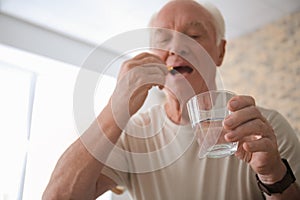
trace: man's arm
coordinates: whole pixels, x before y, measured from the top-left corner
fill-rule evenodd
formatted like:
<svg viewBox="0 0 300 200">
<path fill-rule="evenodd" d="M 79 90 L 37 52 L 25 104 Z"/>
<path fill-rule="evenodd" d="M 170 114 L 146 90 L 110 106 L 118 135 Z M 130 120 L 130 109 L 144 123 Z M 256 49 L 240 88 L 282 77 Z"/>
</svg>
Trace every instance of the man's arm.
<svg viewBox="0 0 300 200">
<path fill-rule="evenodd" d="M 167 68 L 163 62 L 158 56 L 148 53 L 142 53 L 123 63 L 119 75 L 117 85 L 108 104 L 103 110 L 97 118 L 81 137 L 74 142 L 64 153 L 59 160 L 50 179 L 50 181 L 43 195 L 43 199 L 82 199 L 86 200 L 95 198 L 107 190 L 116 186 L 114 182 L 101 174 L 105 162 L 115 144 L 118 140 L 131 115 L 135 114 L 143 104 L 152 86 L 163 86 L 165 81 L 165 77 L 168 73 Z"/>
<path fill-rule="evenodd" d="M 296 200 L 300 198 L 300 189 L 297 183 L 295 182 L 293 183 L 292 183 L 281 193 L 274 193 L 270 195 L 264 194 L 267 200 L 283 200 L 287 199 L 292 200 Z M 273 177 L 263 178 L 263 175 L 262 177 L 258 179 L 264 184 L 271 185 L 275 183 L 280 181 L 281 185 L 282 183 L 282 179 L 287 179 L 286 176 L 289 172 L 290 173 L 293 173 L 291 169 L 290 169 L 288 173 L 288 167 L 289 169 L 290 167 L 285 166 L 282 161 L 279 166 L 277 166 L 275 167 L 279 170 L 278 171 Z M 293 175 L 288 175 L 289 176 L 295 176 Z M 287 182 L 285 181 L 284 181 L 285 183 Z"/>
<path fill-rule="evenodd" d="M 282 180 L 287 171 L 287 166 L 283 163 L 282 158 L 286 158 L 294 159 L 298 157 L 300 151 L 298 141 L 295 136 L 287 138 L 288 142 L 285 147 L 285 152 L 287 148 L 294 148 L 294 151 L 289 150 L 291 155 L 286 154 L 287 158 L 280 154 L 275 133 L 272 126 L 255 105 L 255 101 L 252 97 L 246 96 L 234 96 L 229 103 L 229 109 L 234 112 L 224 121 L 224 127 L 230 131 L 225 136 L 227 140 L 231 142 L 238 141 L 241 148 L 239 148 L 235 155 L 249 164 L 258 177 L 261 182 L 267 185 L 271 185 Z M 300 195 L 299 187 L 296 182 L 289 186 L 286 190 L 281 193 L 276 193 L 265 197 L 268 199 L 291 199 L 289 200 L 299 199 Z M 299 164 L 296 172 L 299 178 Z M 287 137 L 287 134 L 278 136 Z M 283 129 L 281 133 L 285 133 Z"/>
<path fill-rule="evenodd" d="M 48 185 L 43 195 L 43 199 L 95 199 L 95 198 L 109 189 L 114 187 L 116 185 L 111 181 L 110 181 L 102 175 L 100 173 L 104 165 L 89 152 L 83 141 L 79 138 L 66 150 L 59 160 L 55 168 Z M 89 136 L 103 134 L 97 126 L 101 123 L 101 129 L 113 144 L 117 141 L 121 131 L 114 121 L 110 108 L 106 107 L 91 126 L 84 134 Z M 95 141 L 95 146 L 100 149 L 95 151 L 101 151 L 101 146 L 98 147 L 97 142 L 101 143 L 101 141 Z M 108 152 L 106 148 L 105 152 Z"/>
</svg>

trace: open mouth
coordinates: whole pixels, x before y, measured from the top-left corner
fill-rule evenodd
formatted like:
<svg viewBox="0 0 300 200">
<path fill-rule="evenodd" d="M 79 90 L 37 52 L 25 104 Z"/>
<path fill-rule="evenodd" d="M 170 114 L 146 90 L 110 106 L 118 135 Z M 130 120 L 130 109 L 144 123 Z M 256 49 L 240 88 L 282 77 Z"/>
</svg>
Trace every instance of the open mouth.
<svg viewBox="0 0 300 200">
<path fill-rule="evenodd" d="M 175 66 L 171 72 L 173 74 L 177 73 L 184 74 L 189 74 L 193 72 L 193 69 L 191 67 L 187 66 Z"/>
</svg>

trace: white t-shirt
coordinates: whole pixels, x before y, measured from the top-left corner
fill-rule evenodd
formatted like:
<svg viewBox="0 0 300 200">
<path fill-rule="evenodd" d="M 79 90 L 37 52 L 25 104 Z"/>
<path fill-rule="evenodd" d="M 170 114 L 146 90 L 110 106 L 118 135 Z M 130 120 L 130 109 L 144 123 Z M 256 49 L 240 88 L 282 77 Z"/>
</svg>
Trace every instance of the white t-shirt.
<svg viewBox="0 0 300 200">
<path fill-rule="evenodd" d="M 119 185 L 127 188 L 133 199 L 140 200 L 191 200 L 195 199 L 212 200 L 232 200 L 251 199 L 255 200 L 264 199 L 256 183 L 255 175 L 250 166 L 246 163 L 233 156 L 222 158 L 208 158 L 198 159 L 199 146 L 197 142 L 191 126 L 182 126 L 174 124 L 167 116 L 164 110 L 163 106 L 154 106 L 148 112 L 136 115 L 129 122 L 126 129 L 122 134 L 115 149 L 111 153 L 107 162 L 107 166 L 103 169 L 102 173 L 112 179 Z M 293 130 L 288 123 L 281 115 L 274 111 L 260 108 L 260 110 L 270 123 L 274 129 L 278 142 L 279 150 L 282 158 L 286 158 L 289 162 L 299 185 L 300 175 L 300 147 L 299 142 Z"/>
</svg>

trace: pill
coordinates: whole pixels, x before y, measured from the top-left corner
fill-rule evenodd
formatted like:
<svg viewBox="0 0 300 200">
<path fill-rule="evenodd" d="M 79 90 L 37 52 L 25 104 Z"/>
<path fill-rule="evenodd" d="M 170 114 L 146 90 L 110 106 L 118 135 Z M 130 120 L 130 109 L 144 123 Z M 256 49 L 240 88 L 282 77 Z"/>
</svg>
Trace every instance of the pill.
<svg viewBox="0 0 300 200">
<path fill-rule="evenodd" d="M 168 71 L 173 75 L 175 75 L 177 72 L 174 68 L 173 66 L 167 66 Z"/>
<path fill-rule="evenodd" d="M 169 71 L 173 70 L 173 66 L 167 66 L 168 71 Z"/>
</svg>

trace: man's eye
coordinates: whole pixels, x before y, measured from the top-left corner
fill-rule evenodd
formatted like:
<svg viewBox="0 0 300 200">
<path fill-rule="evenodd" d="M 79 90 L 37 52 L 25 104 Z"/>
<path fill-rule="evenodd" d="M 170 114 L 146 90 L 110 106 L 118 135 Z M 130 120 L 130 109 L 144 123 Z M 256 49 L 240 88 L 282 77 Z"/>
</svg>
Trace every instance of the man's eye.
<svg viewBox="0 0 300 200">
<path fill-rule="evenodd" d="M 161 43 L 166 43 L 170 41 L 170 38 L 168 37 L 158 37 L 160 38 L 156 38 L 156 42 Z"/>
<path fill-rule="evenodd" d="M 170 41 L 170 39 L 168 38 L 164 39 L 160 42 L 162 43 L 165 43 Z"/>
<path fill-rule="evenodd" d="M 170 37 L 164 36 L 165 37 L 160 37 L 159 40 L 159 42 L 168 42 L 170 39 Z"/>
<path fill-rule="evenodd" d="M 198 39 L 202 36 L 200 35 L 192 35 L 188 36 L 191 37 L 193 39 Z"/>
</svg>

